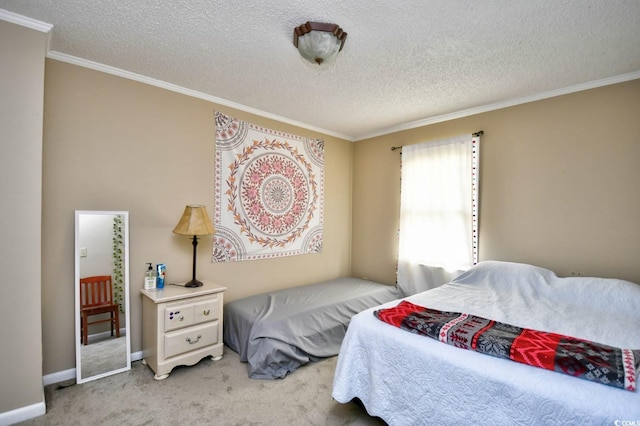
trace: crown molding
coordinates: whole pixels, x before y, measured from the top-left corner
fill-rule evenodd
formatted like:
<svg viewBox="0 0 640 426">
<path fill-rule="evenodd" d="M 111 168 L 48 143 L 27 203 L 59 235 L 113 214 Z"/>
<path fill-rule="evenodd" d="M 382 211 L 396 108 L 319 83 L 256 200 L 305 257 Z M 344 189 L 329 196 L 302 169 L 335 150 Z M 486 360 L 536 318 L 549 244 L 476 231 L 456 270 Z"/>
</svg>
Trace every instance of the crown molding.
<svg viewBox="0 0 640 426">
<path fill-rule="evenodd" d="M 46 57 L 53 59 L 87 68 L 154 86 L 193 97 L 263 117 L 327 135 L 353 142 L 354 140 L 352 137 L 293 120 L 251 107 L 200 92 L 139 74 L 103 64 L 54 51 L 49 51 Z"/>
<path fill-rule="evenodd" d="M 461 118 L 514 106 L 582 91 L 633 80 L 640 79 L 640 71 L 629 73 L 584 83 L 533 95 L 495 103 L 463 110 L 447 114 L 431 117 L 387 128 L 380 131 L 353 138 L 355 142 L 359 141 L 411 129 Z"/>
<path fill-rule="evenodd" d="M 54 51 L 49 51 L 46 56 L 53 59 L 140 82 L 214 103 L 256 115 L 348 141 L 355 142 L 443 122 L 523 104 L 624 82 L 633 80 L 640 79 L 640 71 L 620 75 L 597 80 L 537 94 L 485 105 L 450 113 L 426 118 L 386 128 L 379 131 L 355 137 L 342 134 L 283 117 L 258 109 L 156 79 L 92 61 Z"/>
<path fill-rule="evenodd" d="M 45 33 L 49 33 L 52 29 L 53 25 L 21 15 L 9 11 L 4 9 L 0 9 L 0 20 L 2 20 Z"/>
</svg>

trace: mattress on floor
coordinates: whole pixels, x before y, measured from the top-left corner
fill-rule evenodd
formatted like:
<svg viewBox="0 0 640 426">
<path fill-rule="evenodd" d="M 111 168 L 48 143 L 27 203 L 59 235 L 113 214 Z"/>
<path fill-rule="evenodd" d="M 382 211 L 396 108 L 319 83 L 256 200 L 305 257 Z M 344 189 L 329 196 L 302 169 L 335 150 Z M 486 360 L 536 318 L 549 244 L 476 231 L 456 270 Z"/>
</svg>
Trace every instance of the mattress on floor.
<svg viewBox="0 0 640 426">
<path fill-rule="evenodd" d="M 258 379 L 270 379 L 281 378 L 309 361 L 337 355 L 351 318 L 363 310 L 400 298 L 401 294 L 396 287 L 356 278 L 339 278 L 333 280 L 260 294 L 230 302 L 225 305 L 223 327 L 225 344 L 238 353 L 241 361 L 249 363 L 249 376 Z"/>
</svg>

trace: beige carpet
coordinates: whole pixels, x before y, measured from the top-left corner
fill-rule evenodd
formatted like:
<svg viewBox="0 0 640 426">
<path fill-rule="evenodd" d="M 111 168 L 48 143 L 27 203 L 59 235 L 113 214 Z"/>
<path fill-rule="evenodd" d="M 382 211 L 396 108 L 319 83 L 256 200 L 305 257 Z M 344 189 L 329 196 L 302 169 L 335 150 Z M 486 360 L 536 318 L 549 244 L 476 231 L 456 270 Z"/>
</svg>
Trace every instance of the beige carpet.
<svg viewBox="0 0 640 426">
<path fill-rule="evenodd" d="M 80 345 L 81 354 L 82 372 L 81 377 L 84 379 L 118 369 L 125 368 L 127 363 L 126 350 L 126 338 L 122 333 L 120 338 L 109 337 L 95 342 L 91 342 L 87 345 Z"/>
<path fill-rule="evenodd" d="M 132 363 L 132 370 L 79 385 L 65 383 L 50 385 L 45 388 L 47 414 L 20 424 L 30 425 L 249 425 L 385 425 L 381 420 L 367 415 L 366 411 L 354 403 L 340 404 L 331 398 L 332 383 L 337 357 L 306 365 L 281 380 L 269 381 L 249 379 L 247 375 L 247 365 L 240 362 L 237 354 L 225 347 L 225 357 L 216 363 L 207 357 L 194 366 L 176 368 L 167 379 L 160 381 L 153 380 L 153 372 L 139 361 Z"/>
</svg>

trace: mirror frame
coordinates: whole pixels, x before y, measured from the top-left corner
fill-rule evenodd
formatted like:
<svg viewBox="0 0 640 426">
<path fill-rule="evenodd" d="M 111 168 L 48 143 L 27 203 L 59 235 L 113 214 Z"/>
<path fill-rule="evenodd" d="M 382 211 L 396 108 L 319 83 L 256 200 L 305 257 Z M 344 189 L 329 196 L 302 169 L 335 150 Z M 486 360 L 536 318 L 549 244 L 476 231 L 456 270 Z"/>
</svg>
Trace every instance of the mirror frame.
<svg viewBox="0 0 640 426">
<path fill-rule="evenodd" d="M 75 337 L 76 359 L 76 383 L 79 384 L 126 371 L 131 370 L 131 349 L 130 326 L 130 305 L 129 282 L 129 211 L 109 211 L 75 210 L 75 276 L 74 287 L 75 303 Z M 81 350 L 83 346 L 81 342 L 80 309 L 80 305 L 79 282 L 81 277 L 80 272 L 80 215 L 119 215 L 123 216 L 123 220 L 124 230 L 123 234 L 124 240 L 124 251 L 123 255 L 124 271 L 124 302 L 126 357 L 126 365 L 127 366 L 88 377 L 82 377 L 82 357 Z"/>
</svg>

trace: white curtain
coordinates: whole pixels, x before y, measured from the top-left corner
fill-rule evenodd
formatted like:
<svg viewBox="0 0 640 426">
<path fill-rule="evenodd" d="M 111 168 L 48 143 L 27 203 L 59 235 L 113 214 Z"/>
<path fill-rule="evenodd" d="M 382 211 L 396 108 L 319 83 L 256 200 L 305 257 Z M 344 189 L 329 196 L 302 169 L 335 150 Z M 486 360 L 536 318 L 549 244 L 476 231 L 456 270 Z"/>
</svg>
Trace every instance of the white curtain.
<svg viewBox="0 0 640 426">
<path fill-rule="evenodd" d="M 479 138 L 470 134 L 449 139 L 402 147 L 401 202 L 399 242 L 398 285 L 407 296 L 444 284 L 477 262 L 477 247 Z"/>
</svg>

